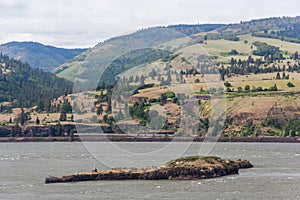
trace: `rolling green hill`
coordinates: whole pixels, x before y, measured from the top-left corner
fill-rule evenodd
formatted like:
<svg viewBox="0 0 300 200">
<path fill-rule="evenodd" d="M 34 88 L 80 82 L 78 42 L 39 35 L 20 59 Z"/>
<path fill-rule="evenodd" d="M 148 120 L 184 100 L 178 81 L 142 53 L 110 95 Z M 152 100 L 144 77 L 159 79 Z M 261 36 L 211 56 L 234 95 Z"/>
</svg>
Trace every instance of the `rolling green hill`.
<svg viewBox="0 0 300 200">
<path fill-rule="evenodd" d="M 225 123 L 223 134 L 229 136 L 256 136 L 260 135 L 277 136 L 291 136 L 300 135 L 300 130 L 298 126 L 300 109 L 298 105 L 300 63 L 299 58 L 300 45 L 298 41 L 299 33 L 300 17 L 285 17 L 254 20 L 235 24 L 210 26 L 210 28 L 205 30 L 196 26 L 183 25 L 151 28 L 139 31 L 132 34 L 110 39 L 79 55 L 72 60 L 56 69 L 58 75 L 74 81 L 76 85 L 83 85 L 90 89 L 101 82 L 112 83 L 116 77 L 121 77 L 125 80 L 118 87 L 119 91 L 126 93 L 125 89 L 135 86 L 139 81 L 133 78 L 137 74 L 144 78 L 142 82 L 154 87 L 137 91 L 140 93 L 134 95 L 136 102 L 140 99 L 150 99 L 145 105 L 141 102 L 133 104 L 132 117 L 136 118 L 141 123 L 148 123 L 146 115 L 150 106 L 155 105 L 159 102 L 167 87 L 176 87 L 181 92 L 185 90 L 182 83 L 189 83 L 195 91 L 191 95 L 213 94 L 222 91 L 226 93 L 227 97 L 226 101 L 227 105 Z M 207 124 L 211 119 L 212 100 L 203 100 L 199 106 L 201 122 L 200 134 L 206 133 Z M 165 105 L 168 115 L 169 124 L 174 124 L 168 127 L 176 127 L 176 122 L 180 114 L 173 111 L 177 109 L 175 101 Z M 207 87 L 213 82 L 206 82 L 209 75 L 217 75 L 227 86 L 221 82 L 221 88 L 211 88 Z M 122 107 L 117 107 L 116 114 L 122 116 Z M 127 79 L 121 76 L 130 68 Z M 172 80 L 172 84 L 161 84 L 168 79 Z M 212 70 L 212 65 L 217 67 Z"/>
<path fill-rule="evenodd" d="M 188 129 L 177 133 L 184 135 L 195 134 L 202 136 L 209 132 L 209 126 L 219 128 L 224 137 L 233 136 L 280 136 L 289 137 L 300 136 L 300 102 L 299 97 L 300 87 L 300 48 L 298 31 L 300 22 L 300 17 L 285 17 L 254 20 L 237 24 L 221 25 L 173 25 L 165 27 L 157 27 L 145 29 L 130 34 L 109 39 L 83 52 L 67 62 L 53 70 L 58 76 L 66 78 L 74 83 L 73 92 L 79 94 L 74 94 L 70 100 L 75 102 L 74 111 L 78 111 L 79 122 L 90 123 L 99 122 L 106 127 L 108 131 L 120 131 L 114 120 L 127 116 L 132 118 L 121 122 L 134 127 L 137 124 L 154 129 L 177 131 L 182 121 Z M 54 98 L 65 93 L 69 93 L 72 86 L 71 82 L 59 79 L 53 75 L 32 69 L 27 65 L 2 56 L 0 87 L 1 93 L 0 100 L 12 102 L 16 106 L 30 106 L 38 104 L 42 98 Z M 185 100 L 194 96 L 199 104 L 194 106 L 187 105 L 187 112 L 183 111 Z M 227 97 L 223 102 L 224 107 L 213 103 L 223 95 Z M 214 108 L 225 111 L 219 116 L 214 116 Z M 156 108 L 163 106 L 165 113 L 153 112 Z M 160 121 L 164 115 L 167 119 L 165 125 Z M 190 114 L 198 121 L 189 120 Z M 224 116 L 224 125 L 221 118 Z"/>
<path fill-rule="evenodd" d="M 58 76 L 66 78 L 69 80 L 74 81 L 75 77 L 82 82 L 86 81 L 88 86 L 86 87 L 94 86 L 92 82 L 102 82 L 100 79 L 105 70 L 110 64 L 123 55 L 133 51 L 138 52 L 139 49 L 156 48 L 160 45 L 166 42 L 185 37 L 198 32 L 210 31 L 223 25 L 218 24 L 207 24 L 203 25 L 175 25 L 167 27 L 159 27 L 144 29 L 131 34 L 113 38 L 101 43 L 77 56 L 73 59 L 57 68 L 53 72 L 57 74 Z M 77 72 L 80 68 L 81 72 Z M 93 71 L 93 73 L 89 72 Z"/>
<path fill-rule="evenodd" d="M 39 68 L 45 71 L 50 71 L 54 68 L 64 63 L 70 59 L 86 50 L 87 49 L 70 49 L 58 48 L 51 46 L 45 45 L 35 42 L 10 42 L 5 44 L 0 45 L 0 52 L 11 57 L 22 61 L 28 63 L 31 67 L 35 68 Z"/>
<path fill-rule="evenodd" d="M 189 41 L 186 44 L 186 46 L 192 46 L 200 43 L 206 51 L 216 58 L 216 62 L 227 62 L 230 56 L 229 52 L 234 49 L 238 50 L 238 54 L 233 56 L 242 59 L 252 54 L 252 43 L 256 41 L 276 43 L 281 45 L 281 41 L 286 41 L 282 50 L 286 50 L 290 53 L 297 51 L 298 45 L 292 45 L 298 43 L 299 35 L 299 31 L 300 17 L 275 17 L 273 18 L 261 19 L 238 23 L 225 25 L 219 24 L 189 25 L 172 25 L 165 27 L 157 27 L 140 30 L 131 34 L 112 38 L 84 52 L 67 62 L 53 70 L 54 73 L 71 81 L 77 80 L 81 82 L 88 82 L 93 85 L 91 82 L 101 82 L 101 78 L 104 71 L 112 62 L 124 54 L 133 51 L 137 52 L 138 49 L 153 48 L 160 48 L 163 43 L 175 41 L 180 38 L 184 38 L 188 36 Z M 168 50 L 173 54 L 177 49 L 171 49 L 167 46 L 163 46 L 163 50 Z M 178 47 L 183 49 L 183 46 Z"/>
</svg>

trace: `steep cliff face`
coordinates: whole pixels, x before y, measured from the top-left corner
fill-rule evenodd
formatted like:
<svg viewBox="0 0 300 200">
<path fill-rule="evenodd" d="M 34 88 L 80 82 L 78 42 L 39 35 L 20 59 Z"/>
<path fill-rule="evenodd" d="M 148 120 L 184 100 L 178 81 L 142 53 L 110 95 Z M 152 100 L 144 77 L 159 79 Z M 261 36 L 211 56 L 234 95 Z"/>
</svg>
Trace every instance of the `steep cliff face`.
<svg viewBox="0 0 300 200">
<path fill-rule="evenodd" d="M 135 179 L 139 180 L 161 180 L 159 179 L 178 180 L 203 179 L 214 178 L 227 175 L 234 174 L 238 173 L 239 169 L 244 168 L 252 168 L 253 166 L 249 161 L 245 160 L 238 160 L 236 161 L 226 160 L 216 157 L 209 156 L 209 157 L 192 156 L 188 157 L 182 158 L 168 162 L 165 166 L 154 168 L 139 169 L 123 168 L 107 170 L 99 172 L 88 172 L 64 176 L 60 178 L 54 177 L 46 178 L 45 183 L 75 182 L 80 181 L 103 180 L 131 180 Z"/>
</svg>

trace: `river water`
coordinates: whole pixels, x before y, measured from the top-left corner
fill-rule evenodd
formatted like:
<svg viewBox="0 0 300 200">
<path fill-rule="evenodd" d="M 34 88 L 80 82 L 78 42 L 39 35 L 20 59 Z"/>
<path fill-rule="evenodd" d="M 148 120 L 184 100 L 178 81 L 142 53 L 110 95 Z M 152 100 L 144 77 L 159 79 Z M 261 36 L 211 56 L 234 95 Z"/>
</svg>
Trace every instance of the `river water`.
<svg viewBox="0 0 300 200">
<path fill-rule="evenodd" d="M 181 181 L 177 180 L 173 181 L 164 180 L 154 181 L 97 181 L 54 184 L 44 185 L 44 179 L 50 175 L 57 176 L 86 171 L 90 171 L 95 163 L 99 170 L 115 166 L 126 166 L 135 162 L 134 167 L 144 167 L 152 165 L 159 165 L 170 157 L 166 153 L 140 154 L 139 151 L 148 152 L 161 148 L 166 144 L 160 143 L 115 143 L 113 144 L 127 151 L 127 156 L 110 151 L 109 146 L 102 143 L 0 143 L 0 199 L 27 200 L 53 200 L 114 199 L 237 199 L 300 199 L 300 144 L 250 143 L 217 143 L 209 154 L 231 159 L 241 158 L 250 160 L 256 168 L 240 170 L 239 175 L 233 175 L 219 178 L 203 180 Z M 183 155 L 192 155 L 199 154 L 200 143 L 192 143 Z M 185 147 L 186 143 L 177 142 L 169 151 L 174 152 L 181 147 Z M 102 162 L 101 156 L 110 162 Z M 97 146 L 97 150 L 92 150 L 91 146 Z"/>
</svg>

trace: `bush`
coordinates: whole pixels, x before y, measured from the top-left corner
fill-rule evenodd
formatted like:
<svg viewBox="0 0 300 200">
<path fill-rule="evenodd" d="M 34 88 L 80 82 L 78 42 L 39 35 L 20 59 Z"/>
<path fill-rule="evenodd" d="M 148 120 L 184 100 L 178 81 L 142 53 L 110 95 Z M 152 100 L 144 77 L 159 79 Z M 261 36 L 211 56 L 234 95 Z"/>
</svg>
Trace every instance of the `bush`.
<svg viewBox="0 0 300 200">
<path fill-rule="evenodd" d="M 168 92 L 164 95 L 166 95 L 166 98 L 174 98 L 175 97 L 175 93 L 173 92 Z"/>
<path fill-rule="evenodd" d="M 250 91 L 250 85 L 246 85 L 244 89 L 246 90 L 244 91 Z"/>
<path fill-rule="evenodd" d="M 279 129 L 281 128 L 281 126 L 278 121 L 277 119 L 272 118 L 268 118 L 265 123 L 266 123 L 267 126 L 273 127 Z"/>
<path fill-rule="evenodd" d="M 230 51 L 229 54 L 232 55 L 238 55 L 239 54 L 237 50 L 234 49 Z"/>
<path fill-rule="evenodd" d="M 293 83 L 289 82 L 287 84 L 288 87 L 295 87 L 295 85 Z"/>
<path fill-rule="evenodd" d="M 224 83 L 224 86 L 228 88 L 233 86 L 230 84 L 232 83 L 229 83 L 228 81 Z"/>
<path fill-rule="evenodd" d="M 259 87 L 256 88 L 256 91 L 261 92 L 259 91 L 263 91 L 263 88 L 259 86 Z"/>
<path fill-rule="evenodd" d="M 212 94 L 216 93 L 217 92 L 216 88 L 209 88 L 209 93 Z"/>
<path fill-rule="evenodd" d="M 269 90 L 272 91 L 278 91 L 277 85 L 275 83 L 274 86 L 270 87 Z"/>
<path fill-rule="evenodd" d="M 227 87 L 226 92 L 232 92 L 232 91 L 230 87 Z"/>
<path fill-rule="evenodd" d="M 149 103 L 154 103 L 159 102 L 159 99 L 153 98 L 152 97 L 149 101 Z"/>
<path fill-rule="evenodd" d="M 239 37 L 233 36 L 230 36 L 223 38 L 230 41 L 238 41 L 241 39 Z"/>
<path fill-rule="evenodd" d="M 239 87 L 237 88 L 238 92 L 242 92 L 243 88 L 241 87 Z"/>
</svg>

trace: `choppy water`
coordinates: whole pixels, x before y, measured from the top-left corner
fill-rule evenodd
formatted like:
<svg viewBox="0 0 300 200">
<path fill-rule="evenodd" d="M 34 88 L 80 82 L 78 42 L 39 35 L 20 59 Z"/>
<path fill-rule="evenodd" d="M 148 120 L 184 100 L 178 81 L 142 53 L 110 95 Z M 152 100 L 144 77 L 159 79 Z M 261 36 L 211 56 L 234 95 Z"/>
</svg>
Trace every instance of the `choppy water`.
<svg viewBox="0 0 300 200">
<path fill-rule="evenodd" d="M 252 169 L 241 170 L 239 175 L 228 176 L 220 178 L 204 180 L 184 181 L 100 181 L 55 184 L 45 185 L 44 178 L 50 175 L 60 176 L 66 174 L 92 170 L 93 164 L 97 164 L 99 170 L 107 168 L 94 157 L 99 159 L 103 156 L 116 166 L 123 166 L 134 163 L 138 167 L 144 167 L 154 164 L 160 165 L 169 156 L 159 153 L 155 156 L 139 155 L 138 151 L 150 151 L 161 148 L 162 143 L 121 143 L 115 144 L 124 149 L 137 151 L 127 156 L 113 154 L 105 144 L 93 143 L 88 144 L 97 146 L 97 151 L 92 152 L 82 143 L 0 143 L 0 199 L 29 200 L 44 200 L 107 199 L 254 199 L 300 199 L 300 144 L 246 143 L 218 143 L 210 154 L 232 159 L 242 158 L 250 160 L 256 167 Z M 198 153 L 201 143 L 193 143 L 185 154 L 193 155 Z M 185 146 L 185 143 L 177 143 L 176 147 Z M 169 151 L 177 151 L 175 145 Z"/>
</svg>

